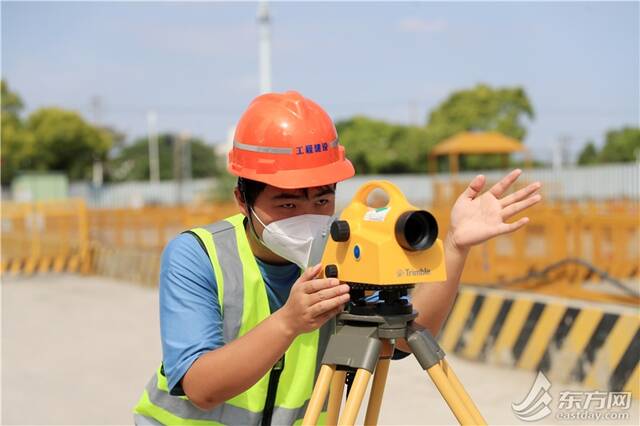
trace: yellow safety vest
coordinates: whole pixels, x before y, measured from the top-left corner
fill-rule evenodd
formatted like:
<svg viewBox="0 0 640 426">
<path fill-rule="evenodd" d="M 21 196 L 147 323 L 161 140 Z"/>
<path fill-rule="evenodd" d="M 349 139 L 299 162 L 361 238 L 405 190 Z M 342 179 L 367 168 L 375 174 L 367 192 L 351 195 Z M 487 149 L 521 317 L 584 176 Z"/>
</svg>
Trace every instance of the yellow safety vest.
<svg viewBox="0 0 640 426">
<path fill-rule="evenodd" d="M 202 228 L 195 228 L 189 231 L 198 237 L 210 258 L 217 283 L 219 301 L 223 318 L 223 332 L 225 344 L 245 334 L 271 314 L 264 281 L 248 242 L 243 222 L 244 216 L 239 214 Z M 266 374 L 249 389 L 209 411 L 203 411 L 193 405 L 186 396 L 174 396 L 169 394 L 166 378 L 161 366 L 147 385 L 134 411 L 135 416 L 143 416 L 145 422 L 176 425 L 256 425 L 261 423 L 269 386 L 270 373 Z M 320 362 L 333 327 L 332 320 L 318 330 L 299 335 L 287 350 L 284 357 L 284 367 L 279 377 L 272 417 L 272 425 L 290 425 L 301 421 L 312 393 L 314 381 L 320 367 Z"/>
</svg>

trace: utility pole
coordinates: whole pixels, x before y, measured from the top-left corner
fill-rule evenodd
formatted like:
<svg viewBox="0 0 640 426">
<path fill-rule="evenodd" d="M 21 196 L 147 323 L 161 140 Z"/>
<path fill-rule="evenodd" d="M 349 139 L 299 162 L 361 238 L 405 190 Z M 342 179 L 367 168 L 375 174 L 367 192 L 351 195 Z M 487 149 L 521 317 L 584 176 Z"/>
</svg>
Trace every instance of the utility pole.
<svg viewBox="0 0 640 426">
<path fill-rule="evenodd" d="M 97 157 L 94 157 L 92 174 L 92 183 L 95 188 L 100 188 L 103 183 L 103 165 L 101 159 Z M 102 101 L 100 97 L 96 95 L 91 98 L 91 108 L 93 115 L 94 122 L 97 127 L 101 126 Z"/>
<path fill-rule="evenodd" d="M 271 48 L 270 25 L 270 19 L 267 2 L 265 1 L 259 1 L 257 17 L 259 30 L 259 38 L 260 90 L 260 94 L 271 92 Z"/>
<path fill-rule="evenodd" d="M 159 182 L 160 178 L 159 163 L 159 155 L 157 131 L 157 114 L 151 110 L 147 112 L 148 135 L 148 144 L 149 166 L 149 172 L 150 170 L 149 178 L 151 183 Z"/>
<path fill-rule="evenodd" d="M 173 143 L 173 156 L 172 160 L 173 164 L 173 177 L 175 185 L 175 200 L 176 204 L 181 205 L 183 202 L 182 185 L 184 168 L 183 167 L 183 148 L 182 133 L 178 136 L 174 136 L 172 141 Z"/>
<path fill-rule="evenodd" d="M 569 165 L 570 161 L 570 150 L 571 138 L 567 135 L 561 135 L 554 145 L 553 150 L 553 157 L 552 162 L 553 166 L 553 170 L 559 171 L 565 166 Z"/>
<path fill-rule="evenodd" d="M 191 158 L 190 133 L 183 131 L 173 141 L 173 175 L 176 188 L 176 203 L 180 205 L 184 203 L 184 182 L 190 180 L 192 175 Z"/>
<path fill-rule="evenodd" d="M 191 149 L 191 136 L 189 132 L 183 131 L 180 138 L 182 141 L 182 174 L 183 180 L 191 181 L 192 175 Z"/>
</svg>

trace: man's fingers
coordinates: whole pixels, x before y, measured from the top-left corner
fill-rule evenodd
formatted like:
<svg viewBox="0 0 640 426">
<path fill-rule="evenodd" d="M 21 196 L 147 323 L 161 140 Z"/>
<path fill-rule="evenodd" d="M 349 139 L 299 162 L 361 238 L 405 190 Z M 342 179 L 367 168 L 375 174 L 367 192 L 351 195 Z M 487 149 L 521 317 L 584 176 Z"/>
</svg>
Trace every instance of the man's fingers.
<svg viewBox="0 0 640 426">
<path fill-rule="evenodd" d="M 534 182 L 526 187 L 515 192 L 501 199 L 500 202 L 502 207 L 506 207 L 514 203 L 522 200 L 526 198 L 531 194 L 535 192 L 541 188 L 541 182 Z"/>
<path fill-rule="evenodd" d="M 482 190 L 485 184 L 485 175 L 478 175 L 472 180 L 466 189 L 464 193 L 465 196 L 470 199 L 474 199 Z"/>
<path fill-rule="evenodd" d="M 520 169 L 515 169 L 493 186 L 489 191 L 497 198 L 501 197 L 504 193 L 515 180 L 519 177 L 522 172 Z"/>
<path fill-rule="evenodd" d="M 344 304 L 342 304 L 331 310 L 323 314 L 318 317 L 316 317 L 316 320 L 325 322 L 327 320 L 343 312 L 344 308 Z"/>
<path fill-rule="evenodd" d="M 533 205 L 539 202 L 542 198 L 540 194 L 536 194 L 522 201 L 517 202 L 510 205 L 502 210 L 502 216 L 503 220 L 505 220 L 520 212 Z"/>
<path fill-rule="evenodd" d="M 329 320 L 337 315 L 344 310 L 342 305 L 335 309 L 328 312 L 324 314 L 314 318 L 314 320 L 318 325 L 318 327 L 320 327 L 326 323 Z"/>
<path fill-rule="evenodd" d="M 350 298 L 349 293 L 332 298 L 333 299 L 324 300 L 315 304 L 311 308 L 311 313 L 312 317 L 317 317 L 329 312 L 348 302 Z"/>
<path fill-rule="evenodd" d="M 499 235 L 504 234 L 510 233 L 515 231 L 522 227 L 529 222 L 529 218 L 528 217 L 524 217 L 513 223 L 507 224 L 503 224 L 499 226 L 498 231 Z"/>
<path fill-rule="evenodd" d="M 339 280 L 335 278 L 326 278 L 322 279 L 314 279 L 306 282 L 303 285 L 304 292 L 308 294 L 312 294 L 322 290 L 330 288 L 339 285 Z"/>
<path fill-rule="evenodd" d="M 312 280 L 318 276 L 321 270 L 321 265 L 320 263 L 308 268 L 300 275 L 299 281 L 308 281 Z"/>
<path fill-rule="evenodd" d="M 336 297 L 349 292 L 349 285 L 345 284 L 340 284 L 342 285 L 334 286 L 318 291 L 312 294 L 311 295 L 312 304 L 316 303 Z"/>
<path fill-rule="evenodd" d="M 344 304 L 342 304 L 340 305 L 329 313 L 330 316 L 332 317 L 341 313 L 344 309 Z"/>
</svg>

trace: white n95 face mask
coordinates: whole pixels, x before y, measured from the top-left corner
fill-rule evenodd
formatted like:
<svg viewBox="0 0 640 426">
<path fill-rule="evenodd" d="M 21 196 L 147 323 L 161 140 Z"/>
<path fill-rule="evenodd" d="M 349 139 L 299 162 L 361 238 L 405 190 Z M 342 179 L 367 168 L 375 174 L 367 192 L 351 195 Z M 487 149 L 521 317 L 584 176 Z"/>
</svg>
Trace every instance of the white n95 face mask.
<svg viewBox="0 0 640 426">
<path fill-rule="evenodd" d="M 330 227 L 335 217 L 326 215 L 304 214 L 272 222 L 268 225 L 264 224 L 253 210 L 250 211 L 254 216 L 264 227 L 261 240 L 264 245 L 273 252 L 305 269 L 320 262 L 330 231 Z"/>
</svg>

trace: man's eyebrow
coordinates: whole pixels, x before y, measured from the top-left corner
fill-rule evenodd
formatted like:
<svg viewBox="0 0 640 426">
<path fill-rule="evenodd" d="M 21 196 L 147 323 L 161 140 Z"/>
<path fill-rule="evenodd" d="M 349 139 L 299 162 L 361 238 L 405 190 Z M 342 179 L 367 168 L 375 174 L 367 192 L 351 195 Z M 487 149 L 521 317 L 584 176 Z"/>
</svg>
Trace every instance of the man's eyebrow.
<svg viewBox="0 0 640 426">
<path fill-rule="evenodd" d="M 304 197 L 300 194 L 294 193 L 288 193 L 284 192 L 286 193 L 279 193 L 279 194 L 272 197 L 272 200 L 291 199 L 300 199 Z"/>
<path fill-rule="evenodd" d="M 335 190 L 333 188 L 329 187 L 321 190 L 321 191 L 314 195 L 314 199 L 315 198 L 323 196 L 330 194 L 335 194 Z"/>
</svg>

